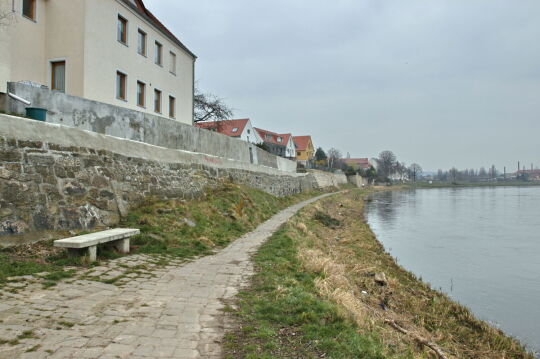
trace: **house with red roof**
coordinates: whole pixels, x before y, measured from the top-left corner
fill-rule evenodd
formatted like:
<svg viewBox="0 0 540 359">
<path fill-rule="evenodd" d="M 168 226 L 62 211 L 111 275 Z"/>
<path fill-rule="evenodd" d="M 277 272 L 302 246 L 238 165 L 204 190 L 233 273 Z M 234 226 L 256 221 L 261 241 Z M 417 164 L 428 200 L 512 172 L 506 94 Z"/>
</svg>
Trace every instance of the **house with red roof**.
<svg viewBox="0 0 540 359">
<path fill-rule="evenodd" d="M 291 134 L 280 134 L 270 131 L 258 128 L 255 128 L 269 152 L 275 155 L 291 159 L 296 159 L 296 151 L 294 143 Z"/>
<path fill-rule="evenodd" d="M 293 141 L 295 145 L 297 156 L 297 161 L 305 165 L 314 158 L 315 154 L 315 150 L 311 136 L 294 136 Z"/>
<path fill-rule="evenodd" d="M 192 125 L 193 116 L 194 69 L 196 57 L 150 10 L 142 0 L 15 0 L 8 3 L 13 22 L 0 32 L 0 93 L 7 93 L 7 83 L 12 82 L 27 82 L 59 92 L 162 117 Z M 3 8 L 9 1 L 1 0 L 0 13 L 8 10 Z M 183 14 L 177 14 L 178 22 Z"/>
<path fill-rule="evenodd" d="M 353 168 L 354 169 L 361 169 L 363 170 L 368 169 L 373 165 L 369 162 L 369 158 L 345 158 L 347 159 L 343 159 L 344 163 Z"/>
<path fill-rule="evenodd" d="M 195 123 L 195 126 L 200 128 L 205 129 L 223 134 L 231 137 L 240 139 L 250 143 L 259 144 L 263 143 L 263 141 L 253 126 L 250 119 L 236 119 L 234 120 L 212 121 Z"/>
</svg>

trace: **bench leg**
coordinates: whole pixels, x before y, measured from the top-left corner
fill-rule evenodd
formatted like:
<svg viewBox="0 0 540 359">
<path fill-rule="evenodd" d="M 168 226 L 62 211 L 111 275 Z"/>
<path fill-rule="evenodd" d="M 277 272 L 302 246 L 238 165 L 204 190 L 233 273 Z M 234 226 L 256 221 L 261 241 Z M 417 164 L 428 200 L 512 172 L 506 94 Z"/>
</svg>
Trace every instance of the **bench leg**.
<svg viewBox="0 0 540 359">
<path fill-rule="evenodd" d="M 92 247 L 88 247 L 88 257 L 90 262 L 95 262 L 97 259 L 97 246 L 90 246 Z"/>
<path fill-rule="evenodd" d="M 129 254 L 130 252 L 130 239 L 128 238 L 117 241 L 115 244 L 116 249 L 121 253 L 124 254 Z"/>
</svg>

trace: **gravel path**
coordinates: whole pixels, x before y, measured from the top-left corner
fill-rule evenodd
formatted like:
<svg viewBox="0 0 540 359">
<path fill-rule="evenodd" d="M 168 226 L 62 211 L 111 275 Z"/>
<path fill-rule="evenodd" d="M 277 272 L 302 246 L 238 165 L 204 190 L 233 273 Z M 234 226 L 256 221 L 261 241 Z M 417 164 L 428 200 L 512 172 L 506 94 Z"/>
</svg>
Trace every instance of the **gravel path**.
<svg viewBox="0 0 540 359">
<path fill-rule="evenodd" d="M 232 298 L 248 281 L 254 270 L 250 256 L 284 223 L 304 206 L 329 195 L 327 194 L 298 204 L 282 211 L 250 233 L 240 238 L 218 253 L 186 263 L 180 261 L 172 262 L 165 267 L 156 265 L 154 257 L 135 255 L 116 260 L 79 275 L 78 279 L 61 283 L 52 289 L 44 290 L 41 283 L 28 278 L 24 281 L 12 283 L 10 288 L 0 291 L 0 359 L 27 358 L 100 358 L 104 359 L 121 358 L 220 358 L 224 325 L 222 312 L 224 300 Z M 103 280 L 119 278 L 114 284 L 104 284 Z"/>
</svg>

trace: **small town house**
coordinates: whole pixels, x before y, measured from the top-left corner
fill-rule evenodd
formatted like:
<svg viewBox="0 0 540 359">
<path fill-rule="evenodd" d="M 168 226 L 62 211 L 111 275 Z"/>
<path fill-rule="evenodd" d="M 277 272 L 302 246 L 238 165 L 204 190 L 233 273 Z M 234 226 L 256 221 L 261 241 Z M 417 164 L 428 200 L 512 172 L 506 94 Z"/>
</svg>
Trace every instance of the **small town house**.
<svg viewBox="0 0 540 359">
<path fill-rule="evenodd" d="M 205 129 L 223 134 L 231 137 L 238 138 L 250 143 L 259 144 L 263 143 L 262 139 L 252 125 L 250 119 L 239 119 L 235 120 L 212 121 L 196 123 L 195 126 Z"/>
<path fill-rule="evenodd" d="M 311 161 L 312 161 L 315 155 L 315 149 L 312 140 L 311 136 L 294 136 L 293 141 L 295 145 L 297 156 L 296 156 L 299 163 L 306 165 Z"/>
<path fill-rule="evenodd" d="M 273 132 L 257 128 L 255 128 L 270 153 L 279 156 L 292 159 L 292 158 L 296 158 L 296 150 L 292 138 L 292 134 L 280 134 Z"/>
</svg>

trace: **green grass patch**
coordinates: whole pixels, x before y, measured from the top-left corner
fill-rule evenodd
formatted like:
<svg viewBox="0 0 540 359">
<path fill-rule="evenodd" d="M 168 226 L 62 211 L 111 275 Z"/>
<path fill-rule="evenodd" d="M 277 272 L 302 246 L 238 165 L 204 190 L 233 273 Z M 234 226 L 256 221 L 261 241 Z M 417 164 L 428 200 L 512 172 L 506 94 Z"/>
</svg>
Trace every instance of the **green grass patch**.
<svg viewBox="0 0 540 359">
<path fill-rule="evenodd" d="M 233 240 L 254 229 L 261 223 L 288 206 L 322 193 L 317 191 L 279 198 L 265 192 L 242 186 L 227 183 L 218 188 L 209 190 L 199 199 L 191 200 L 149 201 L 138 208 L 132 210 L 119 226 L 141 229 L 141 235 L 133 237 L 131 254 L 145 254 L 156 255 L 155 264 L 160 266 L 167 265 L 171 259 L 193 258 L 199 256 L 211 254 L 216 249 L 224 247 Z M 44 272 L 50 273 L 42 278 L 44 288 L 54 287 L 60 281 L 73 277 L 75 273 L 71 271 L 64 271 L 65 267 L 90 268 L 98 263 L 88 263 L 87 257 L 69 256 L 65 250 L 53 247 L 53 239 L 29 245 L 8 249 L 0 250 L 0 287 L 7 283 L 9 277 L 19 277 Z M 111 260 L 125 256 L 106 246 L 98 246 L 98 260 Z M 104 280 L 105 283 L 116 283 L 121 277 Z M 89 233 L 85 230 L 77 235 Z"/>
<path fill-rule="evenodd" d="M 141 234 L 133 239 L 132 243 L 137 253 L 165 255 L 175 258 L 190 258 L 196 256 L 211 254 L 214 249 L 226 246 L 233 240 L 254 229 L 260 224 L 281 210 L 300 201 L 321 193 L 315 192 L 280 198 L 252 188 L 230 184 L 226 184 L 219 188 L 208 190 L 202 198 L 188 202 L 176 200 L 165 202 L 150 202 L 131 212 L 123 222 L 121 226 L 141 229 Z"/>
<path fill-rule="evenodd" d="M 284 229 L 274 235 L 260 250 L 254 258 L 259 271 L 254 278 L 251 288 L 239 294 L 238 311 L 234 314 L 242 324 L 240 328 L 227 335 L 225 345 L 227 358 L 310 358 L 315 357 L 336 358 L 356 358 L 377 359 L 384 358 L 380 341 L 376 336 L 358 334 L 354 325 L 341 317 L 335 305 L 320 298 L 314 285 L 315 276 L 303 272 L 297 257 L 297 246 Z"/>
</svg>

